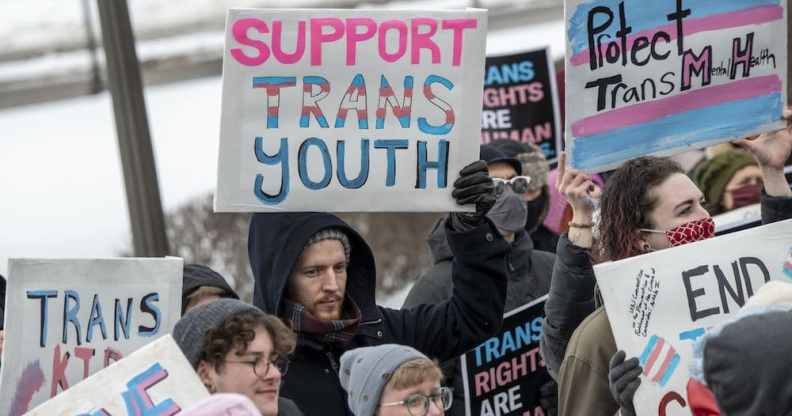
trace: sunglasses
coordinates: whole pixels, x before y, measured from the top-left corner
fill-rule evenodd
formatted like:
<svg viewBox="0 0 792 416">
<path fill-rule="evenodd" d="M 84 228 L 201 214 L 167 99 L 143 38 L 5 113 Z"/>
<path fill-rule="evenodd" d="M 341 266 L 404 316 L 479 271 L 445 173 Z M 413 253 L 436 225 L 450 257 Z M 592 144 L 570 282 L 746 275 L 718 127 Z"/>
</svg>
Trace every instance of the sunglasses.
<svg viewBox="0 0 792 416">
<path fill-rule="evenodd" d="M 518 176 L 508 179 L 492 178 L 495 186 L 495 195 L 498 196 L 505 192 L 507 186 L 511 188 L 514 193 L 519 194 L 523 194 L 529 191 L 529 187 L 532 181 L 532 178 L 528 176 Z"/>
</svg>

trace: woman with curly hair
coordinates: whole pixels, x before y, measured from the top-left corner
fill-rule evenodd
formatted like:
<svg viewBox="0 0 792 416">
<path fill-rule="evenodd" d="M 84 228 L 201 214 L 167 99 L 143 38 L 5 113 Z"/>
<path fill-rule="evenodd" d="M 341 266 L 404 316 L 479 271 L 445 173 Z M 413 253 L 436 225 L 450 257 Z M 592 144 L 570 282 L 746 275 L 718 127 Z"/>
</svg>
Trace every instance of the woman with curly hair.
<svg viewBox="0 0 792 416">
<path fill-rule="evenodd" d="M 236 393 L 246 396 L 252 401 L 263 416 L 294 416 L 302 414 L 294 403 L 279 396 L 281 380 L 288 367 L 288 358 L 294 349 L 296 341 L 295 336 L 278 318 L 266 314 L 256 307 L 234 299 L 220 299 L 191 309 L 175 325 L 173 336 L 204 384 L 211 393 Z"/>
<path fill-rule="evenodd" d="M 545 361 L 559 384 L 559 415 L 594 415 L 611 416 L 620 411 L 622 415 L 634 415 L 633 396 L 640 383 L 641 369 L 636 358 L 625 360 L 625 353 L 617 350 L 607 314 L 595 299 L 591 249 L 593 242 L 591 193 L 595 188 L 590 175 L 567 168 L 557 183 L 560 194 L 565 196 L 574 209 L 569 234 L 560 238 L 546 313 L 542 349 Z M 714 222 L 704 206 L 704 194 L 675 162 L 665 158 L 643 157 L 625 163 L 609 179 L 602 193 L 599 244 L 606 259 L 615 261 L 712 237 L 714 233 Z M 765 223 L 792 217 L 792 193 L 783 173 L 784 165 L 792 149 L 792 130 L 787 130 L 741 142 L 752 153 L 762 172 L 764 187 L 762 198 L 762 216 Z"/>
</svg>

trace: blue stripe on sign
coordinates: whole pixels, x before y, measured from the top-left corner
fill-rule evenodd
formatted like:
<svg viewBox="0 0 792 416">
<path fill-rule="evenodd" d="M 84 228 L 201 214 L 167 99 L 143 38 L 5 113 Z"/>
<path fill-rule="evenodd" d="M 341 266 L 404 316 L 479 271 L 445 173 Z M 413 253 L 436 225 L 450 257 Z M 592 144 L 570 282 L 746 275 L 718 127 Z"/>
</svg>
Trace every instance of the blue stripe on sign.
<svg viewBox="0 0 792 416">
<path fill-rule="evenodd" d="M 577 169 L 592 171 L 645 155 L 665 150 L 680 149 L 723 138 L 736 138 L 743 137 L 762 126 L 781 119 L 783 108 L 781 93 L 774 93 L 768 95 L 730 102 L 706 108 L 671 115 L 649 123 L 617 129 L 601 134 L 576 138 L 571 150 L 571 165 Z M 713 120 L 717 120 L 718 125 L 713 127 Z"/>
<path fill-rule="evenodd" d="M 675 354 L 668 368 L 659 383 L 663 388 L 667 383 L 673 374 L 680 361 L 680 356 L 677 354 Z"/>
<path fill-rule="evenodd" d="M 608 7 L 613 14 L 613 19 L 608 28 L 597 35 L 608 34 L 612 41 L 619 28 L 619 3 L 624 3 L 627 26 L 632 28 L 632 35 L 641 31 L 653 29 L 661 26 L 676 23 L 667 19 L 667 15 L 674 13 L 676 9 L 676 2 L 672 0 L 590 0 L 579 5 L 568 19 L 568 26 L 567 35 L 574 55 L 588 48 L 588 40 L 587 25 L 589 12 L 595 7 L 601 6 Z M 780 4 L 780 0 L 684 0 L 683 9 L 689 9 L 692 13 L 684 19 L 700 18 L 715 14 L 734 12 L 756 7 Z M 594 21 L 594 26 L 603 25 L 607 20 L 604 14 L 598 14 Z"/>
<path fill-rule="evenodd" d="M 648 359 L 658 340 L 658 337 L 654 334 L 650 339 L 649 343 L 648 343 L 640 357 L 639 361 L 641 366 L 645 365 Z"/>
</svg>

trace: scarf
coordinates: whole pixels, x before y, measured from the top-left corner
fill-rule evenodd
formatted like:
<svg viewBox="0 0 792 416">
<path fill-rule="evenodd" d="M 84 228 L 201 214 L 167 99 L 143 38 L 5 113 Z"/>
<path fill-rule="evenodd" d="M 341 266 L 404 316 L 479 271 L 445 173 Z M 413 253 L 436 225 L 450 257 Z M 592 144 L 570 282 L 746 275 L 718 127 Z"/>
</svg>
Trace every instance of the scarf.
<svg viewBox="0 0 792 416">
<path fill-rule="evenodd" d="M 343 347 L 348 344 L 356 333 L 361 317 L 361 312 L 353 300 L 347 296 L 342 310 L 342 320 L 320 320 L 307 311 L 303 305 L 283 299 L 283 317 L 292 330 L 298 334 L 299 341 L 311 343 L 331 344 Z"/>
</svg>

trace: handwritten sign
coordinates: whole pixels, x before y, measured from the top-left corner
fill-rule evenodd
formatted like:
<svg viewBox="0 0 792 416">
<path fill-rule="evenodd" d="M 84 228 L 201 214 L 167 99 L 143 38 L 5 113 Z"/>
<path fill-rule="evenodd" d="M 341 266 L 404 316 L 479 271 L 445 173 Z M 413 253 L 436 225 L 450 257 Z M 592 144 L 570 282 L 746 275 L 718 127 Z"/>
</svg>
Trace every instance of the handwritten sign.
<svg viewBox="0 0 792 416">
<path fill-rule="evenodd" d="M 792 248 L 792 220 L 750 229 L 687 245 L 668 249 L 616 262 L 598 265 L 594 268 L 617 345 L 630 356 L 638 357 L 643 368 L 642 382 L 634 401 L 638 415 L 691 415 L 687 406 L 686 389 L 689 379 L 688 366 L 692 358 L 694 343 L 711 328 L 723 322 L 736 313 L 749 297 L 770 280 L 791 280 L 785 271 Z"/>
<path fill-rule="evenodd" d="M 483 83 L 486 10 L 441 11 L 301 10 L 229 10 L 223 68 L 223 94 L 216 211 L 445 211 L 461 209 L 451 200 L 451 187 L 461 168 L 478 158 L 480 107 L 470 104 L 481 102 Z"/>
<path fill-rule="evenodd" d="M 566 73 L 566 134 L 572 166 L 589 171 L 600 171 L 618 166 L 622 162 L 645 154 L 668 155 L 688 147 L 700 147 L 749 135 L 783 128 L 782 113 L 786 100 L 787 30 L 786 2 L 779 0 L 679 0 L 675 1 L 613 0 L 566 0 L 567 48 Z"/>
<path fill-rule="evenodd" d="M 175 415 L 210 395 L 172 337 L 168 334 L 133 353 L 122 360 L 99 372 L 65 392 L 39 406 L 26 415 L 33 416 L 66 415 L 83 416 L 128 416 L 149 415 L 166 416 Z"/>
<path fill-rule="evenodd" d="M 10 259 L 9 264 L 6 311 L 6 339 L 0 376 L 0 414 L 17 416 L 64 391 L 141 347 L 170 332 L 180 315 L 182 274 L 182 260 L 175 258 L 159 259 L 84 259 L 74 260 Z"/>
<path fill-rule="evenodd" d="M 497 335 L 487 340 L 461 357 L 462 372 L 464 380 L 466 416 L 529 416 L 546 415 L 546 410 L 541 408 L 539 403 L 541 387 L 551 380 L 539 350 L 539 340 L 541 339 L 546 296 L 505 314 L 501 332 Z"/>
<path fill-rule="evenodd" d="M 482 143 L 486 144 L 494 140 L 504 139 L 535 144 L 543 150 L 546 157 L 551 162 L 557 159 L 561 146 L 561 136 L 558 97 L 555 75 L 548 49 L 543 49 L 504 56 L 487 57 L 486 62 L 482 119 Z"/>
</svg>

